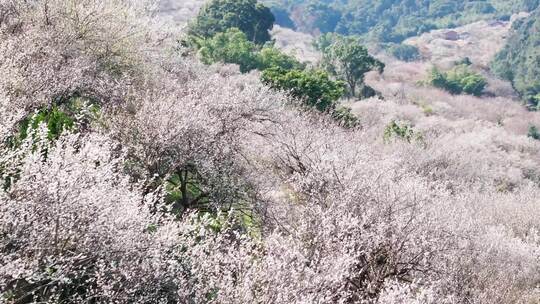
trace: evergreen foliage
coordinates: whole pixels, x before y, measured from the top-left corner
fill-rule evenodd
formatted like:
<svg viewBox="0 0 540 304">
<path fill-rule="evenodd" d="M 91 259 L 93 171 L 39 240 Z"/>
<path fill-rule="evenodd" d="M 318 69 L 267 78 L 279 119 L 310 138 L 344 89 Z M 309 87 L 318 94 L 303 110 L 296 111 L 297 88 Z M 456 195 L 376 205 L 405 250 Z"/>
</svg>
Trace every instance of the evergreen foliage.
<svg viewBox="0 0 540 304">
<path fill-rule="evenodd" d="M 400 123 L 393 120 L 386 127 L 384 131 L 383 138 L 385 142 L 390 142 L 394 138 L 400 139 L 405 141 L 409 143 L 414 139 L 415 135 L 413 128 L 409 124 L 405 123 Z"/>
<path fill-rule="evenodd" d="M 289 92 L 294 97 L 303 100 L 307 105 L 312 106 L 322 112 L 329 111 L 335 109 L 336 103 L 344 94 L 344 83 L 331 80 L 328 74 L 324 71 L 310 70 L 303 71 L 299 70 L 287 70 L 277 67 L 265 70 L 262 75 L 262 81 L 273 88 Z"/>
<path fill-rule="evenodd" d="M 275 19 L 269 8 L 257 2 L 257 0 L 211 0 L 202 8 L 194 22 L 190 26 L 189 32 L 191 35 L 209 38 L 220 32 L 225 32 L 231 28 L 237 28 L 246 34 L 249 41 L 258 44 L 263 44 L 271 39 L 269 32 L 272 29 Z"/>
<path fill-rule="evenodd" d="M 528 130 L 528 137 L 529 137 L 536 140 L 540 140 L 540 133 L 537 127 L 533 125 L 531 125 Z"/>
<path fill-rule="evenodd" d="M 526 19 L 516 21 L 513 26 L 513 33 L 509 38 L 506 46 L 496 57 L 492 63 L 492 70 L 499 76 L 512 82 L 514 87 L 531 109 L 538 109 L 540 105 L 540 67 L 540 50 L 538 46 L 540 45 L 540 8 L 536 12 Z"/>
<path fill-rule="evenodd" d="M 441 72 L 437 67 L 433 67 L 430 73 L 428 82 L 434 86 L 445 90 L 453 94 L 461 94 L 463 93 L 478 96 L 482 95 L 483 91 L 487 84 L 485 78 L 481 75 L 471 70 L 465 65 L 459 65 L 447 72 Z"/>
<path fill-rule="evenodd" d="M 238 64 L 241 72 L 246 72 L 258 68 L 257 55 L 257 47 L 255 43 L 248 41 L 247 37 L 245 33 L 236 28 L 231 28 L 222 33 L 217 33 L 212 37 L 205 39 L 197 39 L 197 44 L 198 52 L 202 62 L 206 64 L 211 64 L 219 62 L 224 63 Z"/>
<path fill-rule="evenodd" d="M 320 42 L 317 44 L 323 55 L 322 65 L 326 70 L 337 78 L 347 83 L 350 96 L 357 96 L 357 88 L 364 86 L 364 78 L 366 73 L 373 70 L 377 70 L 381 74 L 384 69 L 384 64 L 369 54 L 367 50 L 361 43 L 359 39 L 347 37 L 343 37 L 338 35 L 328 36 L 322 37 Z"/>
<path fill-rule="evenodd" d="M 232 28 L 223 33 L 217 33 L 214 37 L 203 39 L 195 37 L 192 38 L 192 43 L 198 51 L 199 56 L 202 62 L 206 64 L 223 63 L 235 64 L 239 65 L 240 71 L 245 73 L 255 69 L 262 70 L 272 67 L 280 67 L 286 69 L 300 69 L 304 66 L 293 57 L 285 54 L 276 48 L 270 45 L 266 45 L 261 47 L 252 42 L 248 41 L 247 36 L 237 28 Z"/>
</svg>

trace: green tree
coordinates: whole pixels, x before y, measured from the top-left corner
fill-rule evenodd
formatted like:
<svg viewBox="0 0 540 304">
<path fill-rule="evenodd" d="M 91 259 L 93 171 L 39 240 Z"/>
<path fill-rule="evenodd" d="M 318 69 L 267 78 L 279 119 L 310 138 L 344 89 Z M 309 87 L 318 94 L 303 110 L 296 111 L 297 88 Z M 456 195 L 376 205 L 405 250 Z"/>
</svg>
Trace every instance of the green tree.
<svg viewBox="0 0 540 304">
<path fill-rule="evenodd" d="M 331 80 L 329 76 L 326 72 L 317 70 L 310 70 L 306 71 L 294 70 L 289 71 L 278 67 L 273 67 L 264 71 L 262 75 L 262 81 L 273 88 L 289 92 L 294 97 L 303 100 L 308 106 L 312 106 L 322 112 L 335 110 L 336 102 L 344 95 L 344 83 Z"/>
<path fill-rule="evenodd" d="M 323 59 L 322 64 L 326 69 L 330 73 L 337 77 L 337 78 L 346 82 L 351 96 L 356 96 L 356 89 L 364 83 L 365 74 L 370 71 L 375 70 L 382 72 L 384 69 L 384 64 L 370 55 L 365 47 L 361 45 L 359 39 L 354 38 L 338 37 L 331 45 L 323 49 Z"/>
<path fill-rule="evenodd" d="M 258 69 L 262 71 L 263 70 L 273 67 L 278 67 L 282 68 L 286 70 L 293 70 L 291 69 L 303 70 L 305 67 L 305 65 L 301 63 L 295 58 L 284 53 L 278 49 L 270 46 L 265 46 L 258 54 Z"/>
<path fill-rule="evenodd" d="M 244 73 L 257 68 L 258 66 L 257 46 L 252 42 L 248 41 L 245 33 L 236 28 L 232 28 L 223 33 L 218 33 L 213 37 L 205 39 L 195 39 L 195 44 L 198 49 L 198 53 L 202 62 L 206 64 L 212 64 L 217 62 L 238 64 L 240 68 L 240 71 Z"/>
<path fill-rule="evenodd" d="M 195 20 L 189 27 L 189 34 L 196 36 L 208 38 L 213 36 L 218 33 L 225 32 L 231 28 L 237 28 L 241 31 L 246 34 L 247 39 L 257 44 L 262 44 L 271 39 L 269 32 L 272 29 L 275 19 L 269 8 L 268 8 L 254 0 L 212 0 L 203 7 Z"/>
<path fill-rule="evenodd" d="M 305 66 L 293 57 L 286 54 L 274 47 L 269 45 L 262 48 L 247 39 L 246 34 L 236 28 L 232 28 L 223 33 L 218 33 L 214 36 L 210 38 L 201 38 L 193 37 L 192 44 L 198 51 L 199 56 L 202 62 L 206 64 L 211 64 L 219 62 L 226 63 L 238 64 L 241 72 L 245 73 L 255 69 L 264 70 L 273 67 L 279 67 L 287 70 L 296 69 L 303 69 Z"/>
</svg>

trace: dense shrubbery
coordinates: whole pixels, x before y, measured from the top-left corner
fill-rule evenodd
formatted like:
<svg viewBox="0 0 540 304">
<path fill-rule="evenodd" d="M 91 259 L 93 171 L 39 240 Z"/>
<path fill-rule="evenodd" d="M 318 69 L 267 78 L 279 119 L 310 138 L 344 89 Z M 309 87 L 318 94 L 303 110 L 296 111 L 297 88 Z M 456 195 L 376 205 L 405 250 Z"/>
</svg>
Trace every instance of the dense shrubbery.
<svg viewBox="0 0 540 304">
<path fill-rule="evenodd" d="M 286 69 L 297 69 L 304 66 L 293 57 L 285 54 L 279 50 L 271 46 L 267 46 L 261 47 L 249 41 L 244 33 L 234 27 L 223 33 L 218 33 L 214 36 L 206 39 L 192 38 L 202 62 L 206 64 L 225 63 L 238 64 L 241 72 L 245 73 L 255 69 L 262 70 L 272 67 L 278 67 Z"/>
<path fill-rule="evenodd" d="M 528 132 L 527 136 L 531 138 L 536 140 L 540 140 L 540 133 L 537 127 L 535 126 L 530 126 L 528 130 Z"/>
<path fill-rule="evenodd" d="M 0 192 L 0 300 L 7 303 L 227 303 L 358 303 L 389 304 L 412 303 L 436 304 L 465 303 L 497 304 L 538 302 L 540 212 L 538 208 L 538 142 L 514 136 L 488 122 L 430 117 L 424 147 L 399 140 L 381 143 L 381 134 L 390 120 L 383 119 L 366 130 L 341 128 L 326 115 L 296 107 L 289 97 L 260 83 L 255 74 L 241 74 L 227 66 L 203 66 L 190 57 L 173 52 L 177 46 L 167 27 L 148 18 L 146 2 L 111 0 L 66 1 L 62 0 L 24 1 L 0 1 L 0 107 L 0 172 L 2 179 L 16 172 L 12 185 Z M 64 96 L 76 96 L 100 104 L 100 122 L 74 133 L 67 128 L 52 128 L 59 136 L 49 137 L 45 118 L 14 150 L 5 140 L 17 133 L 19 123 L 45 109 L 72 114 L 57 102 Z M 305 84 L 317 91 L 329 78 L 316 72 Z M 391 127 L 392 137 L 406 138 L 410 133 L 403 123 Z M 340 90 L 329 83 L 331 101 Z M 309 71 L 290 70 L 301 78 Z M 339 107 L 332 114 L 348 117 Z M 392 107 L 392 101 L 376 105 Z M 415 123 L 415 130 L 427 127 Z"/>
<path fill-rule="evenodd" d="M 538 108 L 540 104 L 538 96 L 540 95 L 540 56 L 538 52 L 538 45 L 540 42 L 540 35 L 538 31 L 540 28 L 540 9 L 529 17 L 523 20 L 517 20 L 513 26 L 514 33 L 509 37 L 506 47 L 497 55 L 492 64 L 492 68 L 495 73 L 504 78 L 511 81 L 514 87 L 532 109 Z"/>
<path fill-rule="evenodd" d="M 262 81 L 273 88 L 287 91 L 294 97 L 305 101 L 307 105 L 312 106 L 323 112 L 330 111 L 334 109 L 338 100 L 344 95 L 344 83 L 334 81 L 329 78 L 328 74 L 323 71 L 314 71 L 286 70 L 278 67 L 269 69 L 264 71 L 262 77 Z"/>
<path fill-rule="evenodd" d="M 432 68 L 428 82 L 435 87 L 443 89 L 453 94 L 461 94 L 463 93 L 478 96 L 482 95 L 483 91 L 487 84 L 486 80 L 479 74 L 470 70 L 471 69 L 464 65 L 459 65 L 447 72 L 442 72 L 436 67 Z"/>
</svg>

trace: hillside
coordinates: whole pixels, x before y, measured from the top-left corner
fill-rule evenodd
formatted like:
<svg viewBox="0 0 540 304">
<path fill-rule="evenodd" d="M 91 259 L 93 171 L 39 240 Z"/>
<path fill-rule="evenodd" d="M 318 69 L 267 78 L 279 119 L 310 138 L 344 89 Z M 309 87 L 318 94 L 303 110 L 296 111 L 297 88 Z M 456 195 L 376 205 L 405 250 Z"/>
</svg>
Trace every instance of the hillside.
<svg viewBox="0 0 540 304">
<path fill-rule="evenodd" d="M 507 43 L 506 39 L 510 32 L 511 22 L 497 21 L 480 21 L 455 28 L 435 30 L 425 33 L 420 36 L 408 38 L 404 43 L 418 47 L 422 58 L 436 64 L 444 66 L 450 66 L 455 62 L 468 57 L 472 63 L 488 71 L 490 64 L 496 53 L 500 51 Z"/>
<path fill-rule="evenodd" d="M 380 45 L 362 46 L 363 39 L 331 34 L 314 43 L 315 36 L 263 22 L 257 16 L 273 17 L 257 0 L 213 0 L 201 11 L 201 1 L 167 0 L 157 9 L 152 1 L 114 0 L 0 0 L 0 146 L 0 303 L 165 304 L 406 304 L 477 304 L 540 303 L 540 114 L 523 107 L 509 82 L 494 77 L 488 65 L 504 47 L 512 27 L 509 22 L 477 21 L 455 28 L 442 28 L 455 16 L 458 24 L 470 18 L 459 9 L 491 5 L 496 10 L 478 17 L 494 16 L 536 1 L 435 1 L 451 11 L 436 20 L 436 29 L 423 28 L 420 36 L 390 34 L 386 40 L 417 46 L 420 56 L 401 61 Z M 387 16 L 397 15 L 399 20 L 419 21 L 434 1 L 378 1 L 379 11 L 366 1 L 329 1 L 325 4 L 356 17 L 364 7 L 377 25 Z M 418 12 L 417 19 L 409 19 L 413 6 Z M 348 25 L 360 32 L 361 25 Z"/>
<path fill-rule="evenodd" d="M 512 29 L 512 33 L 509 38 L 506 47 L 497 55 L 492 64 L 493 71 L 503 78 L 512 82 L 517 92 L 519 92 L 531 108 L 538 108 L 540 101 L 540 53 L 538 47 L 540 43 L 540 8 L 527 18 L 520 20 L 513 25 Z"/>
<path fill-rule="evenodd" d="M 359 35 L 370 41 L 395 42 L 400 42 L 409 37 L 416 36 L 422 33 L 433 29 L 450 28 L 481 20 L 508 20 L 512 14 L 523 11 L 530 11 L 536 8 L 540 2 L 536 0 L 496 0 L 474 1 L 440 0 L 408 1 L 398 0 L 340 1 L 336 0 L 322 1 L 302 1 L 268 0 L 265 2 L 272 7 L 278 16 L 278 24 L 288 26 L 292 21 L 295 27 L 302 31 L 313 32 L 336 32 L 348 35 Z"/>
</svg>

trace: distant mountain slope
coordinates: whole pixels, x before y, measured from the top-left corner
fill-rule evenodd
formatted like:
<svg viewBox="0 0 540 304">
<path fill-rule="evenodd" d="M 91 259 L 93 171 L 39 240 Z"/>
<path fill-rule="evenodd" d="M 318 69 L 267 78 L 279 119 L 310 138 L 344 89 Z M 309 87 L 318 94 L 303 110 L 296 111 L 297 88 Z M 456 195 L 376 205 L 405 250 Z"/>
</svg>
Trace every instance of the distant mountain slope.
<svg viewBox="0 0 540 304">
<path fill-rule="evenodd" d="M 515 88 L 532 107 L 539 108 L 540 100 L 540 9 L 537 9 L 535 13 L 531 14 L 528 18 L 520 20 L 514 23 L 513 30 L 513 34 L 509 38 L 506 46 L 496 57 L 492 64 L 492 68 L 494 72 L 502 77 L 511 81 Z"/>
<path fill-rule="evenodd" d="M 511 22 L 501 21 L 480 21 L 451 29 L 441 29 L 428 32 L 416 37 L 407 38 L 403 43 L 416 46 L 425 60 L 443 67 L 449 68 L 455 65 L 455 62 L 468 58 L 471 62 L 474 65 L 487 70 L 490 63 L 498 52 L 505 46 L 506 40 L 511 27 Z"/>
<path fill-rule="evenodd" d="M 492 19 L 508 20 L 513 13 L 532 10 L 539 6 L 540 0 L 484 0 L 480 1 L 460 0 L 313 0 L 309 1 L 293 0 L 266 0 L 267 4 L 271 6 L 275 12 L 279 12 L 278 24 L 280 21 L 285 27 L 288 20 L 283 16 L 282 9 L 287 10 L 296 27 L 303 31 L 316 32 L 338 32 L 342 34 L 361 35 L 371 40 L 390 42 L 399 42 L 405 39 L 433 29 L 453 27 L 481 20 Z"/>
</svg>

